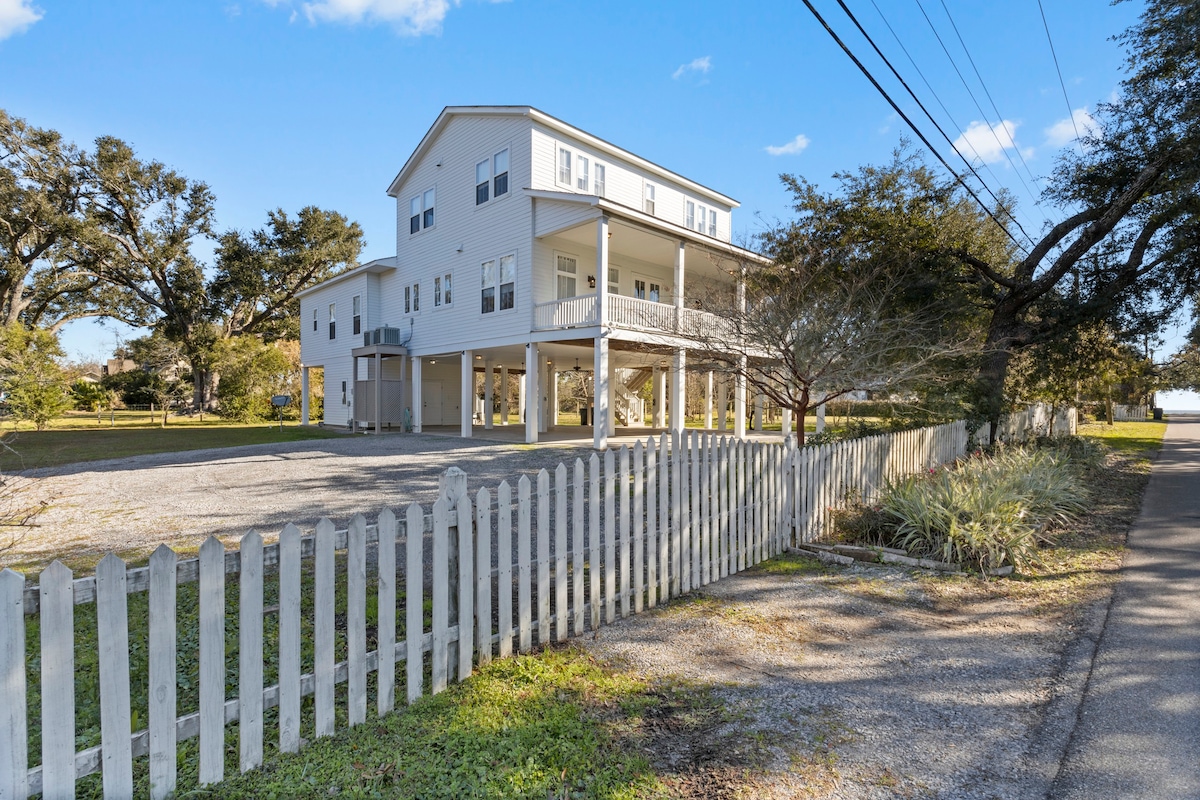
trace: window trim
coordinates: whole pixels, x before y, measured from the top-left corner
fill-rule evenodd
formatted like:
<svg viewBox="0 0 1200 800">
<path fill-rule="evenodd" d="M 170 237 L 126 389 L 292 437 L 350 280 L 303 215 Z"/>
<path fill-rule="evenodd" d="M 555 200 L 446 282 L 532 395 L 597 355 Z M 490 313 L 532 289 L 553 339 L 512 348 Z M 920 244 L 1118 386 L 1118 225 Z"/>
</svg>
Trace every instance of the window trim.
<svg viewBox="0 0 1200 800">
<path fill-rule="evenodd" d="M 352 298 L 352 335 L 360 335 L 362 331 L 362 316 L 361 312 L 362 306 L 361 299 L 361 295 L 354 295 Z"/>
<path fill-rule="evenodd" d="M 337 339 L 336 326 L 336 302 L 329 303 L 328 310 L 328 316 L 329 340 L 334 341 Z"/>
<path fill-rule="evenodd" d="M 696 203 L 690 199 L 685 199 L 684 227 L 690 230 L 694 229 L 695 225 L 696 211 Z"/>
<path fill-rule="evenodd" d="M 438 216 L 436 212 L 437 202 L 437 183 L 410 197 L 408 218 L 409 222 L 409 237 L 414 236 L 426 230 L 436 228 Z M 425 207 L 425 196 L 433 192 L 433 203 L 430 207 Z M 418 215 L 412 215 L 414 203 L 419 203 L 421 211 Z M 425 224 L 425 217 L 432 213 L 432 220 L 431 224 Z M 412 227 L 414 218 L 419 222 L 415 232 Z"/>
<path fill-rule="evenodd" d="M 643 190 L 643 212 L 656 217 L 656 184 L 650 181 L 644 181 Z"/>
<path fill-rule="evenodd" d="M 593 193 L 598 197 L 604 198 L 606 195 L 606 163 L 596 160 L 593 164 Z"/>
<path fill-rule="evenodd" d="M 580 270 L 580 265 L 581 259 L 576 254 L 560 250 L 552 250 L 553 266 L 555 293 L 555 300 L 570 299 L 558 297 L 558 279 L 560 274 L 564 276 L 570 276 L 571 273 L 564 272 L 560 273 L 559 266 L 559 258 L 562 257 L 574 260 L 576 267 L 576 272 L 573 276 L 576 281 L 575 294 L 571 297 L 578 297 L 593 293 L 590 289 L 586 294 L 580 294 L 580 280 L 586 281 L 586 277 Z"/>
<path fill-rule="evenodd" d="M 434 276 L 433 280 L 434 284 L 433 294 L 434 302 L 434 310 L 453 306 L 452 272 L 444 272 Z"/>
<path fill-rule="evenodd" d="M 473 185 L 475 192 L 475 199 L 474 208 L 478 209 L 513 195 L 511 178 L 512 168 L 512 150 L 511 143 L 505 143 L 486 158 L 478 159 L 474 162 L 474 174 Z M 507 152 L 508 166 L 503 173 L 496 173 L 496 161 L 499 156 Z M 479 182 L 478 168 L 483 164 L 487 164 L 488 176 L 485 182 Z M 500 176 L 506 176 L 505 191 L 501 194 L 496 193 L 497 181 Z M 479 190 L 486 182 L 487 199 L 479 202 Z"/>
<path fill-rule="evenodd" d="M 717 238 L 717 227 L 718 215 L 716 209 L 710 208 L 709 213 L 707 232 L 710 237 Z"/>
<path fill-rule="evenodd" d="M 518 264 L 517 261 L 518 251 L 514 250 L 485 258 L 477 262 L 480 269 L 480 302 L 478 313 L 480 317 L 486 317 L 493 314 L 515 314 L 517 309 L 516 294 Z M 512 305 L 507 308 L 502 308 L 502 288 L 505 284 L 501 282 L 502 270 L 502 261 L 506 258 L 512 258 L 513 262 L 512 275 Z M 482 268 L 490 262 L 494 265 L 494 282 L 489 286 L 484 286 L 482 282 Z M 493 302 L 491 311 L 483 311 L 483 292 L 488 289 L 493 289 Z"/>
<path fill-rule="evenodd" d="M 573 170 L 575 153 L 574 148 L 566 146 L 562 143 L 556 142 L 555 183 L 559 186 L 563 186 L 574 191 L 574 174 Z M 564 153 L 566 157 L 565 174 L 564 179 Z"/>
</svg>

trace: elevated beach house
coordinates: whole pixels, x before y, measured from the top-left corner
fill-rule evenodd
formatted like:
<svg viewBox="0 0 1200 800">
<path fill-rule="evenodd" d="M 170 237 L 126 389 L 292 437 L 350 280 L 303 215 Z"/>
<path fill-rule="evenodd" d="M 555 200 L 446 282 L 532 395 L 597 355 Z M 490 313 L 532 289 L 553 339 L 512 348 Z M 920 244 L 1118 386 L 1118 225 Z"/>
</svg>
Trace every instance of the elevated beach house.
<svg viewBox="0 0 1200 800">
<path fill-rule="evenodd" d="M 762 257 L 730 244 L 732 199 L 529 106 L 446 107 L 387 189 L 396 202 L 396 255 L 360 265 L 301 294 L 302 357 L 306 390 L 311 369 L 324 370 L 324 423 L 371 430 L 456 427 L 462 436 L 509 421 L 511 410 L 524 426 L 524 441 L 532 443 L 557 424 L 557 374 L 571 370 L 592 381 L 594 411 L 589 417 L 595 448 L 603 449 L 619 425 L 683 429 L 687 371 L 701 371 L 706 419 L 732 402 L 735 434 L 744 435 L 745 389 L 739 381 L 715 381 L 702 353 L 688 350 L 688 330 L 720 322 L 703 308 L 705 298 L 739 293 L 738 265 Z M 654 383 L 649 409 L 638 394 L 647 380 Z M 490 413 L 499 403 L 499 423 Z"/>
</svg>

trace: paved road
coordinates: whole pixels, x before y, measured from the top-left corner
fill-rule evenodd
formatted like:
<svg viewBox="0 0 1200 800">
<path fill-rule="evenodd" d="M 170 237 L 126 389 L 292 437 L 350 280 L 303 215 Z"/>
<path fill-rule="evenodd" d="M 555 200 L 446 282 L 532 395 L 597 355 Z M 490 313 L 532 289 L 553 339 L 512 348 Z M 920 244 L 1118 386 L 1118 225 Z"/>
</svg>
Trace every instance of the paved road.
<svg viewBox="0 0 1200 800">
<path fill-rule="evenodd" d="M 1050 793 L 1052 800 L 1090 800 L 1097 798 L 1176 800 L 1200 797 L 1200 416 L 1175 416 L 1169 424 L 1162 452 L 1154 465 L 1140 516 L 1129 535 L 1129 548 L 1067 753 Z"/>
</svg>

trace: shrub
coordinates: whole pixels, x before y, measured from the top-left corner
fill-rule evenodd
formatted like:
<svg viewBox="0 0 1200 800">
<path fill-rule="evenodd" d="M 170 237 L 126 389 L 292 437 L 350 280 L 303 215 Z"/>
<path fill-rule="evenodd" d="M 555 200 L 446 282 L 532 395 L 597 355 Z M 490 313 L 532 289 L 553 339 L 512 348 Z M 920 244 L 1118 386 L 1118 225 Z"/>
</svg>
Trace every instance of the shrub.
<svg viewBox="0 0 1200 800">
<path fill-rule="evenodd" d="M 956 563 L 982 571 L 1008 565 L 1020 569 L 1038 561 L 1037 547 L 1045 538 L 1042 531 L 1052 522 L 1076 516 L 1084 510 L 1085 489 L 1067 458 L 1051 449 L 1009 448 L 963 461 L 954 468 L 939 469 L 926 476 L 911 476 L 888 487 L 882 508 L 892 519 L 894 544 L 914 555 Z"/>
</svg>

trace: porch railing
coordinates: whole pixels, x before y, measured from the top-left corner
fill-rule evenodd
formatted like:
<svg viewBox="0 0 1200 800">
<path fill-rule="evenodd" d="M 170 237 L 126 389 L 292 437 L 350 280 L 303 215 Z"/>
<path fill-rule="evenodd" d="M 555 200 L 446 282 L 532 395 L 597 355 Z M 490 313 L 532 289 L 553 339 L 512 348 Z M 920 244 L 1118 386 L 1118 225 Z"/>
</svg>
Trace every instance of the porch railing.
<svg viewBox="0 0 1200 800">
<path fill-rule="evenodd" d="M 681 335 L 693 338 L 707 338 L 720 332 L 721 318 L 708 312 L 687 308 L 678 309 L 672 305 L 619 295 L 609 295 L 608 323 L 619 328 Z M 577 327 L 597 324 L 594 296 L 588 295 L 543 303 L 535 306 L 534 325 L 537 330 Z"/>
</svg>

